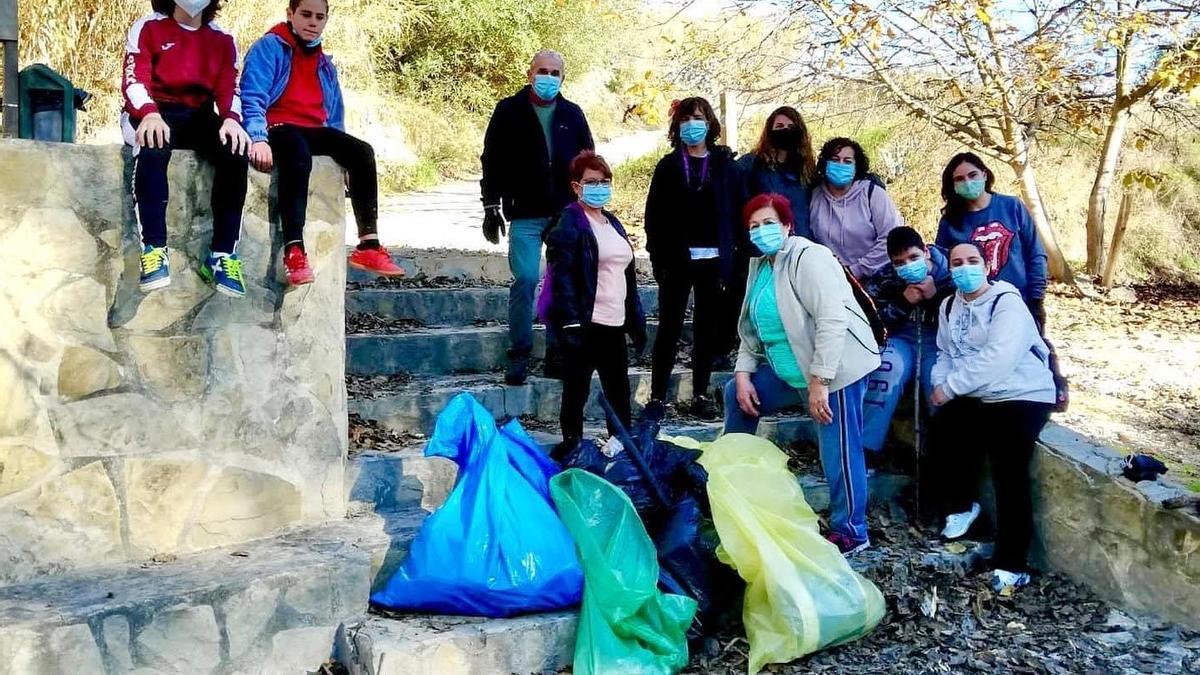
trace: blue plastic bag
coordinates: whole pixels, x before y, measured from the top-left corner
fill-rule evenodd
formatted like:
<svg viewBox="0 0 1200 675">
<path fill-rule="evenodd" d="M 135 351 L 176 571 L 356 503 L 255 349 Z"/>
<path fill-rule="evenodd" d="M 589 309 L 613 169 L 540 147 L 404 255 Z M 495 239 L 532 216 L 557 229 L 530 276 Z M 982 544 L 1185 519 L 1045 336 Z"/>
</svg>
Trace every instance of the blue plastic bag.
<svg viewBox="0 0 1200 675">
<path fill-rule="evenodd" d="M 576 607 L 582 595 L 583 575 L 572 537 L 555 511 L 547 481 L 560 470 L 515 420 L 498 430 L 492 415 L 474 397 L 463 392 L 452 399 L 439 416 L 425 455 L 450 458 L 459 465 L 457 481 L 445 504 L 425 521 L 403 563 L 384 589 L 371 595 L 372 603 L 394 610 L 495 617 Z"/>
</svg>

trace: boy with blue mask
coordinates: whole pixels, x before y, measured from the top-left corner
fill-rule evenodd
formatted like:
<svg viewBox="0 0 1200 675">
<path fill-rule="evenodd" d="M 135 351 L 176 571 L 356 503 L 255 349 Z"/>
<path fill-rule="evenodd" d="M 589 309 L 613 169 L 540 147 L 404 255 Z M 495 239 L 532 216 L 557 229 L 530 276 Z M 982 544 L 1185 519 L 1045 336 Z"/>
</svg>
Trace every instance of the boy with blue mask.
<svg viewBox="0 0 1200 675">
<path fill-rule="evenodd" d="M 924 401 L 931 392 L 930 376 L 937 355 L 936 338 L 938 305 L 955 291 L 945 253 L 937 247 L 927 246 L 918 232 L 911 227 L 901 226 L 890 231 L 887 238 L 887 250 L 891 262 L 869 278 L 865 284 L 889 333 L 888 343 L 881 355 L 881 365 L 868 379 L 864 408 L 864 449 L 869 453 L 881 451 L 886 440 L 892 418 L 902 396 L 918 372 Z"/>
</svg>

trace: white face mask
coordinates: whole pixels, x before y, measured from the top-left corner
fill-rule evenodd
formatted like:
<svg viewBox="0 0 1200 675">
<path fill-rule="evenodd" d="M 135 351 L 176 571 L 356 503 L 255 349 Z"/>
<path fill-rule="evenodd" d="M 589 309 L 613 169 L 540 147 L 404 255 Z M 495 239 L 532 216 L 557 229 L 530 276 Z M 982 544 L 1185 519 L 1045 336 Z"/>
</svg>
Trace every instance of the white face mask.
<svg viewBox="0 0 1200 675">
<path fill-rule="evenodd" d="M 192 17 L 198 17 L 209 5 L 212 0 L 176 0 L 175 5 Z"/>
</svg>

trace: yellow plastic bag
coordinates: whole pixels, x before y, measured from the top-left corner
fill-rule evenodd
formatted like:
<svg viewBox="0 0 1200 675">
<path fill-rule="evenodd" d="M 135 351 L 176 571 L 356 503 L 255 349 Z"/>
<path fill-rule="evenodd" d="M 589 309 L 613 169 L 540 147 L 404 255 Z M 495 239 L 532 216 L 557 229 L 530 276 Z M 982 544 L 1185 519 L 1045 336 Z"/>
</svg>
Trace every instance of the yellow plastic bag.
<svg viewBox="0 0 1200 675">
<path fill-rule="evenodd" d="M 787 456 L 769 441 L 742 433 L 726 435 L 705 448 L 699 463 L 709 472 L 708 492 L 714 520 L 721 542 L 716 555 L 735 568 L 747 584 L 742 616 L 750 645 L 749 673 L 755 674 L 766 664 L 788 662 L 824 648 L 858 639 L 872 630 L 884 616 L 885 606 L 881 592 L 868 580 L 853 571 L 838 550 L 818 533 L 817 516 L 807 504 L 796 477 L 787 468 Z"/>
</svg>

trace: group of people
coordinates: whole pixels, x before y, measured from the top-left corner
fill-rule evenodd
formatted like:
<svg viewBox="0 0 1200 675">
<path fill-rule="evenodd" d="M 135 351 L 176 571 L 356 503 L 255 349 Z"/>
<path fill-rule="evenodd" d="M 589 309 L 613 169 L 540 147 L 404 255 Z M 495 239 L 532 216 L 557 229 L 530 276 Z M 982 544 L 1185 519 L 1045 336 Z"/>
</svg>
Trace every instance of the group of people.
<svg viewBox="0 0 1200 675">
<path fill-rule="evenodd" d="M 724 390 L 725 432 L 754 433 L 761 417 L 790 406 L 805 406 L 817 426 L 821 459 L 831 492 L 830 541 L 848 555 L 868 547 L 866 454 L 881 451 L 896 407 L 911 382 L 930 414 L 929 457 L 941 473 L 947 539 L 965 536 L 980 510 L 972 478 L 985 458 L 991 462 L 997 505 L 996 587 L 1026 584 L 1026 558 L 1033 524 L 1028 469 L 1036 439 L 1053 407 L 1066 405 L 1066 390 L 1045 331 L 1046 255 L 1021 200 L 994 192 L 994 175 L 980 158 L 967 152 L 952 157 L 942 174 L 943 217 L 933 246 L 906 224 L 859 143 L 834 137 L 817 152 L 799 111 L 785 106 L 769 115 L 754 151 L 741 158 L 719 143 L 722 128 L 709 102 L 696 96 L 674 104 L 668 131 L 671 150 L 658 164 L 645 202 L 645 241 L 658 291 L 658 328 L 652 354 L 651 399 L 644 414 L 662 420 L 689 307 L 693 322 L 690 363 L 694 398 L 685 409 L 707 420 L 722 414 L 709 388 L 712 373 L 736 351 L 733 377 Z M 291 286 L 313 282 L 303 237 L 313 156 L 330 156 L 344 169 L 361 240 L 348 264 L 380 275 L 403 275 L 379 242 L 376 164 L 372 146 L 346 133 L 338 73 L 321 46 L 329 11 L 328 0 L 288 0 L 287 18 L 252 45 L 241 73 L 234 38 L 213 23 L 221 0 L 152 0 L 153 13 L 138 20 L 129 31 L 123 79 L 123 128 L 135 158 L 133 187 L 142 242 L 140 288 L 147 293 L 171 284 L 167 236 L 168 168 L 173 148 L 192 149 L 213 165 L 212 240 L 200 272 L 222 294 L 241 298 L 247 291 L 237 250 L 249 168 L 277 172 L 284 269 Z M 527 86 L 497 105 L 486 132 L 482 161 L 483 234 L 495 244 L 507 233 L 511 272 L 507 384 L 524 384 L 531 368 L 536 288 L 548 288 L 543 313 L 565 386 L 560 417 L 565 448 L 580 440 L 592 376 L 596 374 L 621 423 L 632 423 L 628 341 L 641 354 L 648 342 L 630 236 L 607 207 L 613 195 L 613 171 L 597 153 L 584 111 L 561 94 L 566 67 L 560 54 L 544 50 L 530 63 Z M 540 278 L 542 246 L 546 245 L 547 275 Z"/>
<path fill-rule="evenodd" d="M 166 221 L 169 192 L 167 173 L 173 149 L 191 149 L 214 166 L 211 196 L 213 231 L 210 247 L 199 272 L 219 293 L 239 299 L 247 294 L 238 247 L 250 165 L 263 172 L 277 171 L 279 213 L 283 231 L 283 267 L 290 287 L 312 283 L 315 277 L 305 252 L 304 231 L 313 156 L 330 156 L 344 169 L 361 240 L 349 259 L 350 266 L 384 276 L 404 275 L 380 243 L 377 232 L 378 196 L 376 160 L 371 145 L 345 133 L 343 100 L 336 69 L 320 44 L 329 16 L 328 0 L 288 0 L 287 21 L 277 25 L 251 46 L 241 72 L 235 40 L 214 22 L 222 0 L 152 0 L 152 13 L 137 20 L 129 31 L 124 60 L 122 130 L 135 158 L 133 189 L 142 246 L 139 286 L 144 293 L 164 288 L 172 283 Z"/>
<path fill-rule="evenodd" d="M 761 417 L 792 406 L 804 406 L 816 424 L 821 460 L 831 492 L 830 541 L 848 556 L 868 547 L 866 455 L 881 452 L 897 406 L 909 385 L 917 387 L 918 405 L 929 417 L 928 464 L 939 472 L 946 539 L 964 537 L 980 513 L 975 480 L 985 458 L 991 462 L 997 509 L 996 588 L 1025 585 L 1032 524 L 1029 469 L 1035 443 L 1053 408 L 1066 405 L 1066 386 L 1044 334 L 1047 257 L 1022 201 L 994 191 L 995 177 L 982 159 L 968 152 L 953 156 L 942 173 L 943 216 L 933 245 L 906 224 L 859 142 L 834 137 L 815 154 L 808 128 L 797 109 L 782 106 L 768 116 L 755 150 L 741 158 L 719 143 L 722 127 L 709 102 L 699 96 L 674 103 L 667 134 L 672 149 L 657 164 L 645 203 L 645 245 L 658 289 L 658 325 L 652 353 L 651 398 L 643 414 L 660 420 L 668 414 L 667 395 L 689 306 L 693 322 L 691 360 L 693 400 L 679 407 L 702 418 L 717 419 L 721 410 L 710 394 L 710 375 L 736 349 L 733 378 L 724 390 L 725 433 L 755 433 Z M 621 222 L 607 209 L 614 192 L 612 167 L 597 153 L 584 113 L 560 94 L 566 67 L 558 53 L 542 51 L 532 60 L 526 87 L 498 104 L 487 131 L 483 160 L 484 235 L 495 243 L 508 226 L 511 269 L 509 384 L 522 384 L 529 375 L 536 287 L 543 280 L 548 343 L 561 357 L 563 451 L 581 440 L 586 400 L 595 373 L 621 424 L 630 425 L 629 342 L 638 354 L 647 346 L 646 320 L 637 289 L 633 244 Z M 541 281 L 538 263 L 544 241 L 548 271 Z"/>
</svg>

